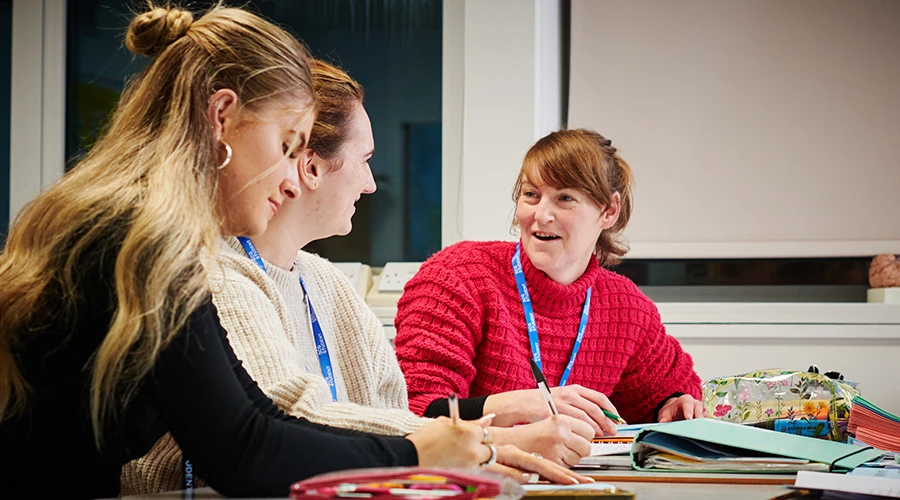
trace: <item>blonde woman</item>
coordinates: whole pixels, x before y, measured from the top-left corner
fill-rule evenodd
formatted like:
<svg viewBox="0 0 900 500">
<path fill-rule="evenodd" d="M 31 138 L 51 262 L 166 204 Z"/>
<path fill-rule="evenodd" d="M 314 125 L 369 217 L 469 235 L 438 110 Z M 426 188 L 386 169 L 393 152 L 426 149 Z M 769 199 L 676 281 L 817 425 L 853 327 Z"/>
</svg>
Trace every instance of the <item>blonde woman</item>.
<svg viewBox="0 0 900 500">
<path fill-rule="evenodd" d="M 264 234 L 248 238 L 228 238 L 220 256 L 225 276 L 213 276 L 212 282 L 222 281 L 213 298 L 237 356 L 263 391 L 285 412 L 317 423 L 399 437 L 415 432 L 434 421 L 418 417 L 407 409 L 406 385 L 379 321 L 336 267 L 324 259 L 299 250 L 313 240 L 350 232 L 355 199 L 376 189 L 368 163 L 374 151 L 371 126 L 363 104 L 363 88 L 344 71 L 323 61 L 312 60 L 311 68 L 319 111 L 307 149 L 300 154 L 300 196 L 287 200 Z M 180 487 L 182 455 L 173 439 L 167 435 L 146 456 L 124 468 L 123 488 L 130 493 L 160 492 Z M 511 447 L 498 447 L 498 462 L 534 471 L 560 482 L 586 481 L 572 472 Z M 512 468 L 494 467 L 519 479 L 528 478 Z M 316 312 L 318 330 L 310 323 L 310 310 Z M 491 429 L 494 438 L 503 431 Z"/>
<path fill-rule="evenodd" d="M 217 7 L 195 21 L 187 10 L 151 7 L 132 21 L 125 42 L 131 51 L 151 57 L 153 62 L 126 88 L 106 133 L 76 168 L 25 207 L 13 225 L 0 260 L 0 460 L 3 464 L 3 495 L 11 498 L 30 497 L 95 498 L 119 495 L 121 465 L 144 454 L 168 431 L 188 455 L 183 468 L 188 486 L 197 473 L 225 495 L 285 495 L 291 482 L 321 472 L 345 468 L 411 464 L 469 466 L 488 461 L 497 450 L 485 440 L 489 418 L 475 424 L 450 425 L 447 418 L 403 438 L 376 436 L 329 428 L 283 414 L 244 371 L 228 343 L 212 302 L 206 268 L 217 269 L 216 255 L 222 235 L 260 235 L 285 201 L 299 196 L 297 164 L 313 121 L 315 106 L 306 50 L 284 31 L 242 10 Z"/>
</svg>

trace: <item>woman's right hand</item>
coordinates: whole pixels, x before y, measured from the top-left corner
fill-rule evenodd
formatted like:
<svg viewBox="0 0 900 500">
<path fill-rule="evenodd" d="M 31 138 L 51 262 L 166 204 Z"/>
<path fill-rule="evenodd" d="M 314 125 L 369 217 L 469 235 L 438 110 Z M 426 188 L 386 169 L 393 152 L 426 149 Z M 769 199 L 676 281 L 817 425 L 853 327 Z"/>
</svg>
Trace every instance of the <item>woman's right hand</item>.
<svg viewBox="0 0 900 500">
<path fill-rule="evenodd" d="M 500 445 L 510 444 L 530 453 L 536 453 L 548 460 L 560 465 L 568 467 L 575 466 L 583 457 L 591 455 L 591 440 L 594 436 L 594 429 L 585 422 L 566 415 L 557 415 L 531 424 L 517 426 L 512 428 L 492 428 L 496 443 Z"/>
<path fill-rule="evenodd" d="M 604 394 L 579 385 L 562 386 L 551 388 L 551 395 L 560 414 L 573 417 L 585 422 L 593 428 L 596 435 L 616 435 L 615 423 L 603 414 L 603 408 L 617 415 L 618 411 Z M 493 424 L 502 427 L 509 427 L 516 424 L 537 422 L 550 416 L 549 407 L 538 389 L 513 391 L 490 395 L 484 403 L 484 412 L 496 414 Z"/>
<path fill-rule="evenodd" d="M 414 445 L 416 449 L 420 466 L 429 467 L 458 467 L 463 468 L 474 467 L 486 462 L 491 458 L 492 450 L 484 441 L 485 437 L 485 430 L 491 423 L 494 415 L 487 415 L 476 421 L 459 421 L 454 425 L 448 417 L 439 417 L 415 432 L 406 436 Z M 488 443 L 492 442 L 491 436 Z"/>
</svg>

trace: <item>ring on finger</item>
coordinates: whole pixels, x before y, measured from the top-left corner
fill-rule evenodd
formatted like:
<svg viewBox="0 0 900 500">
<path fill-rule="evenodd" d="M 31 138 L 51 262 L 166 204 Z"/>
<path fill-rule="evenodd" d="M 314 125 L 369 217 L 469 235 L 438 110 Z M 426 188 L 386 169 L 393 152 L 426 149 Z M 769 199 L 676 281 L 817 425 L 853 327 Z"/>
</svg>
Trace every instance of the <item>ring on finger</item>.
<svg viewBox="0 0 900 500">
<path fill-rule="evenodd" d="M 497 459 L 497 450 L 495 446 L 491 444 L 486 444 L 490 450 L 491 454 L 488 460 L 479 464 L 482 466 L 487 467 L 491 466 L 495 464 Z"/>
<path fill-rule="evenodd" d="M 483 432 L 483 435 L 482 444 L 488 444 L 492 442 L 492 439 L 488 429 L 484 427 L 482 428 Z"/>
<path fill-rule="evenodd" d="M 543 456 L 539 453 L 535 452 L 531 454 L 531 455 L 538 459 L 543 459 Z"/>
</svg>

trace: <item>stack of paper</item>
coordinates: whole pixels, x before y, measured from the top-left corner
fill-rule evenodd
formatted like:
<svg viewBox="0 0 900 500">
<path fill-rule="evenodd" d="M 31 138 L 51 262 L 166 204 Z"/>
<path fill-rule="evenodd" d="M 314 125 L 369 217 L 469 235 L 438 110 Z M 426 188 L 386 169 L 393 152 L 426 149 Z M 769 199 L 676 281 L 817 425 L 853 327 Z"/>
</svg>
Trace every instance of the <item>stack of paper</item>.
<svg viewBox="0 0 900 500">
<path fill-rule="evenodd" d="M 838 499 L 900 498 L 900 480 L 883 477 L 865 476 L 850 474 L 840 474 L 802 471 L 797 474 L 794 487 L 800 489 L 827 492 L 823 497 Z"/>
<path fill-rule="evenodd" d="M 576 466 L 576 468 L 600 469 L 611 468 L 631 469 L 632 465 L 630 455 L 631 443 L 593 443 L 591 455 L 582 459 Z"/>
<path fill-rule="evenodd" d="M 852 401 L 849 423 L 849 431 L 858 440 L 868 445 L 889 451 L 900 452 L 900 418 L 882 409 L 861 397 L 857 396 Z"/>
<path fill-rule="evenodd" d="M 887 467 L 859 467 L 850 472 L 849 475 L 886 478 L 896 480 L 900 485 L 900 468 L 896 468 L 892 465 Z"/>
</svg>

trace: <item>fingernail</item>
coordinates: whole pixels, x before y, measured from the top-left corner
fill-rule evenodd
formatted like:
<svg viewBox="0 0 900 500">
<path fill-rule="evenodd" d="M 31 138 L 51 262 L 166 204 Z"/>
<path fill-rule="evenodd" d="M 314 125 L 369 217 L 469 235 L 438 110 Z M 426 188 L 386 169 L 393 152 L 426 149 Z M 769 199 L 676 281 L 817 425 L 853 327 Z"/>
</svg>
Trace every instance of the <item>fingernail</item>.
<svg viewBox="0 0 900 500">
<path fill-rule="evenodd" d="M 496 415 L 495 413 L 492 413 L 485 415 L 481 418 L 486 419 L 492 419 L 496 417 Z"/>
<path fill-rule="evenodd" d="M 579 481 L 578 480 L 574 478 L 570 478 L 573 484 L 579 484 Z"/>
<path fill-rule="evenodd" d="M 585 477 L 589 483 L 593 483 L 596 481 L 593 478 L 585 476 Z"/>
</svg>

